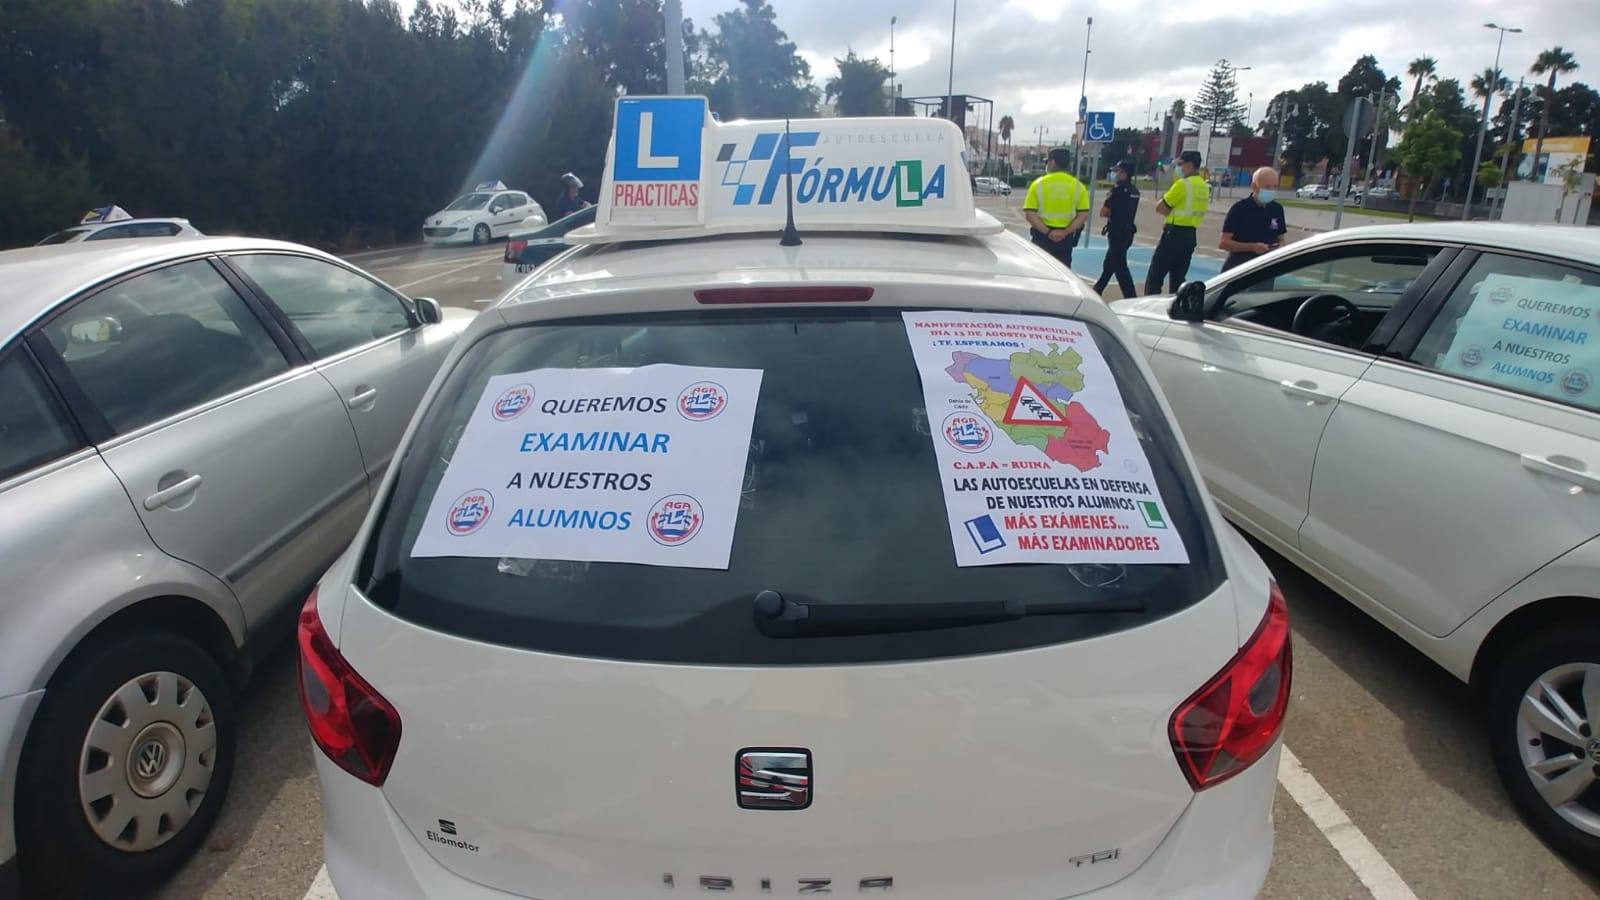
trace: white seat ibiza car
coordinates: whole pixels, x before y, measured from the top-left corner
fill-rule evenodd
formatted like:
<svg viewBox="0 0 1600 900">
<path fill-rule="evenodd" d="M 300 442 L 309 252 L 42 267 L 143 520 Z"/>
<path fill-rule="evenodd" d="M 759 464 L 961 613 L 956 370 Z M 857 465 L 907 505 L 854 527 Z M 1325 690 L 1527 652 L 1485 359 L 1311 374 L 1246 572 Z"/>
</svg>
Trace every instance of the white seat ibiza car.
<svg viewBox="0 0 1600 900">
<path fill-rule="evenodd" d="M 597 225 L 572 237 L 587 245 L 535 273 L 480 318 L 429 393 L 362 533 L 309 599 L 300 617 L 301 687 L 325 803 L 325 860 L 340 897 L 643 898 L 707 892 L 746 897 L 888 892 L 912 898 L 1254 897 L 1272 857 L 1271 806 L 1291 671 L 1285 603 L 1259 559 L 1211 508 L 1135 343 L 1069 272 L 974 208 L 956 149 L 917 161 L 877 160 L 886 147 L 961 145 L 947 122 L 866 119 L 847 124 L 886 135 L 827 161 L 846 170 L 794 189 L 803 244 L 779 245 L 782 199 L 752 211 L 707 192 L 696 224 L 629 230 L 627 202 L 687 196 L 674 188 L 630 195 L 622 165 L 607 175 Z M 710 124 L 700 99 L 703 184 L 728 183 L 719 163 L 746 155 L 747 198 L 758 201 L 763 167 L 842 129 L 836 122 Z M 640 103 L 660 127 L 693 97 L 620 99 L 613 158 L 633 160 Z M 887 168 L 883 203 L 804 207 L 828 181 L 861 183 Z M 896 206 L 893 177 L 923 204 Z"/>
<path fill-rule="evenodd" d="M 1225 273 L 1208 284 L 1191 282 L 1173 298 L 1142 298 L 1113 306 L 1141 342 L 1227 518 L 1311 573 L 1473 687 L 1484 701 L 1490 747 L 1506 789 L 1529 825 L 1553 847 L 1588 865 L 1600 860 L 1600 518 L 1600 331 L 1600 232 L 1587 228 L 1435 223 L 1348 229 L 1306 240 Z"/>
</svg>

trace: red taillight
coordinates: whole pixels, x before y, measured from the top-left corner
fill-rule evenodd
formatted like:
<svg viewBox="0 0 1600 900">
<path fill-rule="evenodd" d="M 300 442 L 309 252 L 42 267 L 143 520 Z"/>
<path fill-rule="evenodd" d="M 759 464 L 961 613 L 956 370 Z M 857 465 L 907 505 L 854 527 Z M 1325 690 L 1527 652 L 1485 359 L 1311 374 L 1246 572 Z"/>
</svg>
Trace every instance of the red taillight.
<svg viewBox="0 0 1600 900">
<path fill-rule="evenodd" d="M 694 292 L 695 299 L 702 304 L 817 303 L 866 302 L 872 298 L 875 290 L 869 286 L 817 286 L 776 287 L 744 287 L 699 289 Z"/>
<path fill-rule="evenodd" d="M 1177 709 L 1170 720 L 1170 740 L 1184 773 L 1196 791 L 1214 786 L 1241 772 L 1265 754 L 1281 731 L 1288 703 L 1292 665 L 1290 634 L 1286 605 L 1280 588 L 1272 581 L 1266 614 L 1251 638 L 1222 670 Z"/>
<path fill-rule="evenodd" d="M 397 711 L 376 690 L 356 673 L 333 645 L 322 624 L 317 609 L 317 591 L 313 590 L 302 609 L 297 627 L 300 659 L 299 688 L 303 711 L 315 743 L 334 763 L 361 780 L 378 787 L 384 783 L 400 741 L 401 723 Z"/>
<path fill-rule="evenodd" d="M 516 263 L 520 261 L 520 255 L 527 245 L 527 240 L 514 240 L 507 240 L 504 256 L 504 262 L 509 263 Z"/>
</svg>

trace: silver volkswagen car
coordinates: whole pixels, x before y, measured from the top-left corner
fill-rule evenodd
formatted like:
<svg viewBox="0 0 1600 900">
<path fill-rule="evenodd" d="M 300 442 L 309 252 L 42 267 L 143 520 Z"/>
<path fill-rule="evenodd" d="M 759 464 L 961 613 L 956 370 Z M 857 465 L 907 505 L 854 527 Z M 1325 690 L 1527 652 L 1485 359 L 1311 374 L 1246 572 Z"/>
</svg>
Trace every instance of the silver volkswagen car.
<svg viewBox="0 0 1600 900">
<path fill-rule="evenodd" d="M 23 882 L 40 897 L 111 896 L 145 888 L 168 876 L 203 841 L 228 788 L 235 748 L 234 696 L 262 649 L 291 629 L 299 599 L 351 539 L 422 393 L 473 313 L 414 300 L 328 255 L 297 245 L 253 239 L 196 239 L 68 244 L 0 252 L 0 896 Z"/>
</svg>

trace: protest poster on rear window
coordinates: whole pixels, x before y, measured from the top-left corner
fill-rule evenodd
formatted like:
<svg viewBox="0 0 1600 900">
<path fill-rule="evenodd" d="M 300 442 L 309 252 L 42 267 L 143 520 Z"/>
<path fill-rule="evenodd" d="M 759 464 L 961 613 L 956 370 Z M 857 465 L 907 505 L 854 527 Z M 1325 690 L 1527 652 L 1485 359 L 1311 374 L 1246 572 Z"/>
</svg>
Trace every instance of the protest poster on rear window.
<svg viewBox="0 0 1600 900">
<path fill-rule="evenodd" d="M 475 407 L 433 498 L 411 554 L 415 557 L 455 556 L 633 563 L 677 567 L 726 569 L 729 563 L 740 494 L 762 375 L 760 370 L 654 365 L 631 369 L 542 369 L 491 377 Z"/>
<path fill-rule="evenodd" d="M 1053 317 L 933 311 L 902 314 L 921 380 L 958 567 L 1026 563 L 1186 563 L 1189 557 L 1159 492 L 1149 462 L 1132 426 L 1118 386 L 1092 335 L 1082 323 Z"/>
<path fill-rule="evenodd" d="M 1516 390 L 1593 407 L 1600 404 L 1592 390 L 1595 374 L 1600 371 L 1600 324 L 1596 324 L 1600 306 L 1600 287 L 1570 281 L 1492 274 L 1481 281 L 1469 308 L 1459 321 L 1447 352 L 1436 363 L 1441 370 Z"/>
</svg>

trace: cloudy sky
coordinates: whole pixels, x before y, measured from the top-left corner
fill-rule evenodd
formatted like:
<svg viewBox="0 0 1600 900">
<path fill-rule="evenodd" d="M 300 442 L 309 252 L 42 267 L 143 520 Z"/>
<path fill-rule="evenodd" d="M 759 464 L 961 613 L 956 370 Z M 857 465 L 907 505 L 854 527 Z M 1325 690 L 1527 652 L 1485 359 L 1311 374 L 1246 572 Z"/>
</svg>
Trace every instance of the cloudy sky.
<svg viewBox="0 0 1600 900">
<path fill-rule="evenodd" d="M 1558 43 L 1575 54 L 1581 67 L 1571 78 L 1600 86 L 1600 0 L 1270 0 L 1253 4 L 1140 0 L 958 0 L 954 90 L 995 100 L 995 116 L 1013 115 L 1021 143 L 1039 124 L 1049 128 L 1049 139 L 1070 134 L 1080 92 L 1086 17 L 1093 17 L 1087 92 L 1091 109 L 1113 109 L 1119 126 L 1143 126 L 1152 96 L 1157 117 L 1179 97 L 1191 101 L 1208 69 L 1220 56 L 1252 70 L 1239 73 L 1240 93 L 1254 92 L 1253 121 L 1260 121 L 1265 102 L 1277 92 L 1319 79 L 1334 85 L 1360 54 L 1373 53 L 1387 74 L 1401 76 L 1409 98 L 1408 61 L 1423 54 L 1437 58 L 1441 77 L 1458 77 L 1463 84 L 1494 63 L 1497 32 L 1483 27 L 1485 21 L 1525 30 L 1506 36 L 1500 67 L 1514 82 L 1540 51 Z M 819 84 L 835 71 L 833 60 L 848 49 L 889 62 L 889 19 L 895 15 L 895 61 L 905 96 L 943 94 L 950 62 L 951 3 L 947 0 L 771 0 L 779 22 L 810 64 Z M 736 0 L 681 0 L 685 16 L 706 27 L 716 13 L 736 7 Z"/>
</svg>

